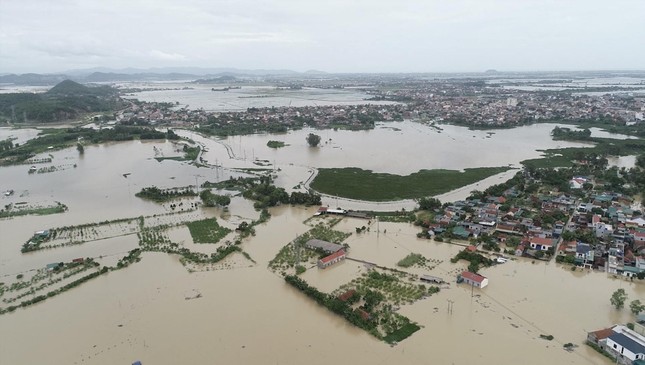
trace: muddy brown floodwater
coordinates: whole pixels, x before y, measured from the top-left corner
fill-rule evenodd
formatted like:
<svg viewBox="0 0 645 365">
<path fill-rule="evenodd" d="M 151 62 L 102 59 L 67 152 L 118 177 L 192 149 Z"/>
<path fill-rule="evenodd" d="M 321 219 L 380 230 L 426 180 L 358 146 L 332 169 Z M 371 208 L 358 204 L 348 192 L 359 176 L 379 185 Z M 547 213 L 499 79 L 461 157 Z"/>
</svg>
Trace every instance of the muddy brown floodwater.
<svg viewBox="0 0 645 365">
<path fill-rule="evenodd" d="M 257 235 L 243 244 L 244 249 L 257 261 L 257 265 L 205 272 L 188 273 L 172 255 L 145 253 L 141 262 L 127 269 L 109 274 L 39 305 L 0 317 L 3 363 L 100 364 L 128 363 L 138 359 L 145 364 L 211 363 L 248 364 L 348 363 L 399 364 L 439 363 L 446 364 L 515 364 L 520 357 L 525 364 L 608 364 L 607 360 L 582 344 L 588 331 L 628 320 L 627 311 L 613 310 L 608 301 L 612 291 L 622 286 L 632 298 L 645 296 L 645 286 L 609 278 L 603 273 L 572 271 L 554 264 L 535 263 L 521 259 L 484 270 L 491 284 L 471 295 L 471 288 L 454 283 L 454 274 L 466 265 L 448 261 L 462 246 L 416 239 L 416 227 L 407 224 L 379 223 L 380 233 L 373 224 L 370 232 L 349 237 L 351 257 L 390 266 L 412 251 L 443 262 L 429 272 L 450 282 L 438 295 L 401 307 L 401 313 L 423 325 L 422 329 L 395 347 L 390 347 L 337 317 L 285 284 L 282 278 L 267 270 L 266 264 L 284 244 L 311 227 L 302 223 L 314 210 L 287 207 L 272 209 L 273 219 L 267 224 L 257 227 Z M 364 271 L 363 264 L 347 261 L 326 270 L 310 269 L 304 275 L 305 279 L 324 290 L 331 291 Z M 345 220 L 335 228 L 349 232 L 363 220 Z M 568 342 L 581 345 L 572 352 L 563 351 L 562 345 Z M 539 334 L 551 334 L 556 338 L 550 342 L 539 338 Z M 453 314 L 447 312 L 447 300 L 454 301 Z M 201 299 L 185 300 L 197 292 L 202 294 Z"/>
<path fill-rule="evenodd" d="M 437 295 L 400 307 L 400 312 L 424 328 L 393 348 L 332 314 L 286 284 L 283 279 L 266 268 L 281 247 L 310 229 L 316 207 L 280 207 L 271 209 L 271 220 L 256 227 L 256 236 L 243 240 L 242 249 L 256 261 L 255 265 L 237 252 L 220 264 L 202 269 L 184 267 L 176 256 L 159 253 L 143 253 L 141 262 L 99 277 L 41 303 L 0 316 L 0 364 L 129 364 L 139 359 L 145 364 L 326 364 L 330 363 L 387 364 L 516 364 L 609 364 L 605 359 L 583 344 L 587 332 L 629 320 L 629 310 L 615 311 L 608 302 L 613 290 L 624 288 L 631 299 L 645 298 L 645 285 L 608 277 L 604 272 L 570 271 L 567 267 L 519 259 L 481 271 L 491 282 L 483 291 L 455 284 L 455 276 L 467 265 L 449 261 L 463 246 L 417 239 L 418 228 L 405 224 L 371 222 L 370 231 L 348 237 L 349 257 L 391 267 L 413 251 L 437 262 L 432 269 L 410 269 L 410 273 L 440 276 L 448 282 Z M 15 189 L 15 195 L 0 198 L 1 205 L 22 202 L 34 203 L 58 201 L 70 207 L 64 214 L 0 219 L 0 281 L 8 281 L 53 262 L 68 261 L 76 257 L 101 257 L 109 263 L 138 245 L 136 234 L 115 234 L 118 226 L 100 228 L 107 238 L 78 245 L 20 254 L 20 247 L 37 230 L 124 218 L 157 215 L 149 221 L 180 222 L 185 215 L 173 215 L 169 204 L 158 204 L 133 197 L 143 187 L 155 185 L 164 189 L 244 175 L 233 168 L 259 167 L 250 159 L 240 158 L 239 150 L 267 161 L 276 160 L 279 182 L 290 189 L 307 179 L 315 167 L 350 165 L 382 171 L 401 173 L 444 166 L 445 161 L 394 163 L 404 157 L 388 157 L 377 165 L 378 146 L 399 132 L 391 129 L 375 132 L 376 140 L 350 138 L 373 132 L 341 132 L 317 153 L 306 152 L 303 131 L 283 136 L 291 146 L 275 151 L 266 149 L 266 141 L 280 137 L 265 135 L 218 141 L 194 136 L 209 149 L 203 156 L 211 165 L 217 161 L 223 168 L 202 168 L 176 161 L 157 162 L 154 157 L 181 155 L 178 146 L 165 141 L 129 142 L 86 147 L 83 157 L 73 148 L 51 153 L 56 172 L 28 175 L 28 164 L 0 168 L 0 190 Z M 448 127 L 431 138 L 472 141 L 473 158 L 481 156 L 478 149 L 520 147 L 522 139 L 536 142 L 528 149 L 500 161 L 484 156 L 471 166 L 517 164 L 517 159 L 537 156 L 535 148 L 555 147 L 553 142 L 538 146 L 536 135 L 547 134 L 551 127 L 519 128 L 516 141 L 508 131 L 500 131 L 491 138 L 468 130 L 463 137 Z M 364 264 L 348 260 L 323 271 L 311 267 L 302 277 L 320 289 L 329 293 L 367 271 Z M 215 217 L 229 229 L 259 216 L 250 202 L 234 197 L 228 211 L 210 208 L 184 212 L 192 218 Z M 213 248 L 193 244 L 186 227 L 170 228 L 167 237 L 192 249 L 207 252 Z M 345 218 L 334 229 L 352 233 L 367 221 Z M 346 209 L 369 207 L 369 202 L 347 202 Z M 569 342 L 581 345 L 572 352 L 563 351 L 562 345 Z M 452 161 L 458 169 L 464 167 L 461 156 Z M 555 336 L 553 341 L 540 340 L 540 334 Z M 398 123 L 401 128 L 431 128 Z M 452 314 L 447 311 L 449 300 L 454 302 Z M 497 139 L 498 144 L 487 144 L 489 139 Z M 363 149 L 367 154 L 349 153 Z M 512 145 L 503 145 L 506 136 Z"/>
</svg>

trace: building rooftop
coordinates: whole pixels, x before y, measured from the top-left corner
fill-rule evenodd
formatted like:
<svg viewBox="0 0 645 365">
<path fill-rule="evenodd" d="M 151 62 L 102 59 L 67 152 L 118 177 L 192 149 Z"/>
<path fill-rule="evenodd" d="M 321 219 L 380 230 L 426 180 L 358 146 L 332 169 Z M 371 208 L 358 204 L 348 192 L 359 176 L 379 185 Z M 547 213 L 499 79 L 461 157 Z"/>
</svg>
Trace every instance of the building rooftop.
<svg viewBox="0 0 645 365">
<path fill-rule="evenodd" d="M 341 250 L 338 251 L 330 255 L 325 257 L 320 260 L 322 263 L 326 263 L 331 261 L 337 258 L 345 255 L 345 251 L 341 249 Z"/>
<path fill-rule="evenodd" d="M 607 328 L 592 332 L 592 334 L 594 334 L 597 340 L 601 340 L 607 338 L 615 333 L 617 333 L 611 328 Z"/>
<path fill-rule="evenodd" d="M 329 253 L 333 253 L 338 251 L 342 249 L 344 247 L 341 245 L 321 240 L 315 239 L 311 239 L 305 243 L 305 246 L 310 248 L 317 249 L 321 249 L 326 252 Z"/>
<path fill-rule="evenodd" d="M 464 279 L 466 279 L 480 283 L 485 279 L 487 278 L 478 274 L 467 271 L 463 271 L 461 275 Z"/>
<path fill-rule="evenodd" d="M 530 240 L 530 242 L 538 245 L 545 246 L 552 246 L 553 244 L 553 239 L 547 238 L 535 237 L 531 237 Z"/>
<path fill-rule="evenodd" d="M 608 338 L 615 342 L 619 344 L 630 351 L 635 354 L 645 353 L 645 343 L 631 336 L 629 336 L 623 333 L 616 333 L 608 337 Z"/>
</svg>

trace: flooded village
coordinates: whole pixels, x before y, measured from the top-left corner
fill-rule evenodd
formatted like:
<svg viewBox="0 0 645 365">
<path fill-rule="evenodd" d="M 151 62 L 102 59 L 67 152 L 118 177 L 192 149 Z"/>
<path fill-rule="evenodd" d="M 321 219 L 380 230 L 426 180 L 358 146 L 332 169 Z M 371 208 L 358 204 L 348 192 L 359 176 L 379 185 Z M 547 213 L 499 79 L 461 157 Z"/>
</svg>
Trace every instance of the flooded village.
<svg viewBox="0 0 645 365">
<path fill-rule="evenodd" d="M 499 119 L 493 125 L 506 128 L 479 130 L 448 123 L 447 109 L 486 111 L 463 120 L 477 127 L 496 112 L 479 104 L 496 97 L 466 101 L 443 91 L 480 86 L 460 83 L 414 84 L 396 91 L 356 90 L 351 79 L 332 96 L 341 101 L 347 87 L 347 104 L 316 104 L 310 96 L 321 91 L 303 81 L 304 92 L 281 84 L 264 99 L 280 98 L 282 106 L 220 110 L 247 86 L 225 90 L 227 85 L 182 86 L 128 95 L 120 111 L 51 130 L 0 128 L 6 151 L 16 151 L 41 137 L 46 145 L 36 147 L 23 161 L 18 153 L 4 155 L 0 173 L 0 358 L 3 363 L 130 364 L 139 359 L 144 364 L 180 363 L 287 364 L 366 363 L 511 364 L 520 360 L 528 364 L 638 364 L 645 356 L 644 309 L 645 295 L 644 142 L 642 132 L 643 97 L 585 96 L 571 103 L 522 90 L 511 96 L 499 92 L 499 107 L 514 116 L 507 126 Z M 562 124 L 583 116 L 566 108 L 587 111 L 595 121 L 601 104 L 610 109 L 621 123 Z M 510 110 L 519 104 L 528 115 L 537 110 L 548 123 L 530 124 Z M 185 96 L 215 105 L 210 111 L 172 103 Z M 628 157 L 631 165 L 615 166 L 610 159 Z M 356 95 L 387 102 L 368 105 Z M 293 108 L 288 100 L 300 95 L 302 105 Z M 548 102 L 560 103 L 556 111 L 543 109 Z M 417 186 L 437 193 L 417 195 Z M 132 101 L 138 96 L 155 98 L 159 101 Z M 307 142 L 310 135 L 319 136 L 317 144 Z M 345 177 L 348 170 L 360 184 Z M 137 138 L 122 137 L 136 130 Z"/>
</svg>

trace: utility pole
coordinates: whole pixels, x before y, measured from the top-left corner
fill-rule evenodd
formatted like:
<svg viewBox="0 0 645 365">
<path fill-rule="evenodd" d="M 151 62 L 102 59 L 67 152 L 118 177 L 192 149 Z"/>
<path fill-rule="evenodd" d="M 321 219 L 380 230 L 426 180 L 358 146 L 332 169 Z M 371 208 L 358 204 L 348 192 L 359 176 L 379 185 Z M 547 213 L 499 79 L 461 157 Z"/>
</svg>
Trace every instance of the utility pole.
<svg viewBox="0 0 645 365">
<path fill-rule="evenodd" d="M 377 226 L 377 240 L 380 234 L 380 229 L 379 218 L 377 214 L 376 218 Z"/>
<path fill-rule="evenodd" d="M 199 188 L 198 181 L 198 177 L 203 177 L 200 175 L 196 174 L 194 175 L 195 179 L 196 192 L 199 194 Z"/>
</svg>

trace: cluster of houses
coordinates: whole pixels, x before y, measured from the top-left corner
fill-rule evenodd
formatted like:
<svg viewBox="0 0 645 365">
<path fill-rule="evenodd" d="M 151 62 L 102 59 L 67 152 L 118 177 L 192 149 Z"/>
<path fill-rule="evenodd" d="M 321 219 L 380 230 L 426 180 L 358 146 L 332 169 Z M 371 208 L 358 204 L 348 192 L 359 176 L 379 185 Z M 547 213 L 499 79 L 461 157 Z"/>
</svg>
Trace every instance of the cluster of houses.
<svg viewBox="0 0 645 365">
<path fill-rule="evenodd" d="M 623 325 L 616 325 L 612 327 L 599 330 L 588 333 L 587 341 L 597 346 L 616 359 L 616 363 L 627 365 L 645 365 L 645 314 L 640 314 L 633 326 L 633 330 Z"/>
<path fill-rule="evenodd" d="M 576 206 L 566 230 L 571 231 L 587 231 L 591 237 L 590 242 L 584 242 L 580 240 L 564 241 L 559 246 L 558 253 L 561 257 L 572 259 L 576 264 L 591 267 L 605 269 L 608 273 L 632 278 L 645 271 L 645 219 L 632 208 L 632 199 L 617 193 L 602 193 L 589 195 L 584 201 Z"/>
<path fill-rule="evenodd" d="M 444 208 L 430 221 L 424 222 L 428 237 L 441 235 L 464 240 L 487 236 L 486 242 L 492 242 L 499 247 L 506 247 L 505 253 L 542 259 L 549 259 L 554 256 L 560 261 L 590 268 L 605 270 L 609 273 L 629 277 L 637 276 L 645 271 L 645 221 L 640 212 L 632 208 L 633 201 L 630 197 L 616 193 L 592 193 L 580 198 L 562 193 L 534 194 L 529 198 L 530 206 L 516 206 L 505 203 L 518 194 L 513 187 L 498 196 L 454 202 Z M 570 185 L 573 189 L 586 183 L 587 178 L 573 178 Z M 558 218 L 547 222 L 543 217 Z"/>
<path fill-rule="evenodd" d="M 635 98 L 622 95 L 589 95 L 564 93 L 556 94 L 550 92 L 540 93 L 515 90 L 511 92 L 509 88 L 491 88 L 489 84 L 483 85 L 475 85 L 456 82 L 429 81 L 397 89 L 384 91 L 376 89 L 369 92 L 380 98 L 388 100 L 413 100 L 404 114 L 405 118 L 419 118 L 443 121 L 459 120 L 475 125 L 513 125 L 542 120 L 593 120 L 605 118 L 628 123 L 643 122 L 645 109 L 645 98 Z"/>
</svg>

